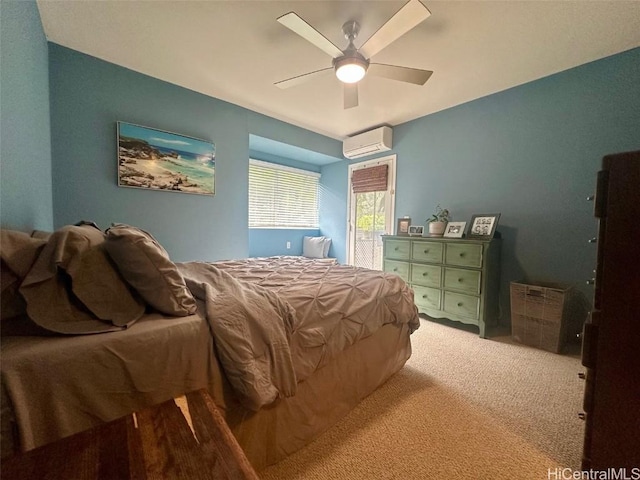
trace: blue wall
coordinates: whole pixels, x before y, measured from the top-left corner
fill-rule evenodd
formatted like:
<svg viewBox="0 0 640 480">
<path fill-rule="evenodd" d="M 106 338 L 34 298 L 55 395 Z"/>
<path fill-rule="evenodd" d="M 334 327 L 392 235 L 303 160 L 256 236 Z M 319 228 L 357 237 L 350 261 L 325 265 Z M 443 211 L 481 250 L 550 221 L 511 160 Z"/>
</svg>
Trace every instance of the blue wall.
<svg viewBox="0 0 640 480">
<path fill-rule="evenodd" d="M 318 134 L 291 124 L 278 121 L 270 117 L 249 110 L 245 110 L 248 118 L 248 129 L 251 135 L 262 137 L 282 142 L 282 143 L 310 151 L 310 157 L 321 158 L 321 157 L 342 159 L 342 142 Z M 277 155 L 279 152 L 271 152 Z"/>
<path fill-rule="evenodd" d="M 331 238 L 332 242 L 329 253 L 329 257 L 335 257 L 339 263 L 346 263 L 346 253 L 347 249 L 346 238 L 348 187 L 348 161 L 343 161 L 323 166 L 321 170 L 320 189 L 320 234 Z"/>
<path fill-rule="evenodd" d="M 586 241 L 596 235 L 597 223 L 593 216 L 593 206 L 584 199 L 594 192 L 596 176 L 604 154 L 640 149 L 640 48 L 632 50 L 394 127 L 394 152 L 398 154 L 396 215 L 410 215 L 416 224 L 424 221 L 439 203 L 450 210 L 455 221 L 468 221 L 476 213 L 502 213 L 498 228 L 503 237 L 501 302 L 504 322 L 508 322 L 509 281 L 523 279 L 558 282 L 577 285 L 589 300 L 593 291 L 585 284 L 595 265 L 595 246 Z M 322 169 L 325 187 L 336 196 L 331 220 L 333 241 L 344 246 L 346 235 L 346 195 L 347 168 L 343 165 L 331 165 Z"/>
<path fill-rule="evenodd" d="M 53 208 L 51 176 L 51 154 L 47 46 L 36 3 L 24 1 L 1 1 L 0 6 L 0 90 L 1 118 L 0 157 L 1 161 L 0 198 L 0 219 L 2 227 L 29 232 L 34 229 L 51 230 L 53 225 Z"/>
<path fill-rule="evenodd" d="M 303 249 L 303 240 L 304 236 L 319 236 L 321 232 L 317 229 L 249 229 L 249 230 L 250 257 L 261 257 L 279 255 L 302 255 Z M 286 249 L 287 242 L 290 242 L 290 248 Z"/>
<path fill-rule="evenodd" d="M 248 209 L 248 180 L 249 136 L 255 134 L 335 156 L 341 147 L 340 142 L 222 101 L 126 69 L 51 43 L 49 49 L 51 87 L 51 115 L 53 147 L 54 223 L 56 227 L 83 219 L 94 221 L 104 229 L 112 222 L 130 223 L 150 231 L 168 251 L 175 261 L 228 259 L 247 257 L 249 252 Z M 122 188 L 117 187 L 116 124 L 119 120 L 161 129 L 213 141 L 216 146 L 216 196 L 206 196 Z"/>
</svg>

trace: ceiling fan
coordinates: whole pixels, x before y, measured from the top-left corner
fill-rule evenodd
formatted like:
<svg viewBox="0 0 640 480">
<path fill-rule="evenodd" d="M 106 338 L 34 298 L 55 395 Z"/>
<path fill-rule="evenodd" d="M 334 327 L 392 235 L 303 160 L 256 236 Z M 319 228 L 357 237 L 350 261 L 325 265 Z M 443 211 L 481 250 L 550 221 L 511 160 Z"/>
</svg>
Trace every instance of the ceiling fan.
<svg viewBox="0 0 640 480">
<path fill-rule="evenodd" d="M 274 83 L 279 88 L 285 89 L 319 77 L 334 70 L 337 77 L 344 85 L 344 109 L 358 106 L 358 89 L 357 84 L 367 73 L 377 76 L 423 86 L 434 72 L 426 70 L 370 62 L 371 57 L 386 47 L 430 16 L 430 11 L 418 0 L 410 0 L 370 37 L 360 48 L 356 48 L 353 42 L 359 33 L 360 25 L 354 20 L 345 22 L 342 29 L 349 43 L 345 50 L 341 50 L 303 19 L 295 13 L 291 12 L 279 17 L 277 21 L 333 57 L 332 66 Z"/>
</svg>

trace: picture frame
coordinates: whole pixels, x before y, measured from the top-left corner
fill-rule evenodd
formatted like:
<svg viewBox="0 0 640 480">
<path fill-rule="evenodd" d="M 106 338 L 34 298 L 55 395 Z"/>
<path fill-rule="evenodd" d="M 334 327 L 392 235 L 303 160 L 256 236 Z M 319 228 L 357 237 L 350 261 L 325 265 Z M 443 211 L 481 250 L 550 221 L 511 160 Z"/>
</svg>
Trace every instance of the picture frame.
<svg viewBox="0 0 640 480">
<path fill-rule="evenodd" d="M 422 225 L 410 225 L 408 231 L 409 236 L 423 236 L 424 232 L 424 226 Z"/>
<path fill-rule="evenodd" d="M 409 217 L 405 217 L 397 219 L 397 224 L 396 235 L 403 236 L 408 236 L 409 234 L 409 228 L 411 224 L 411 218 Z"/>
<path fill-rule="evenodd" d="M 117 132 L 118 186 L 131 188 L 205 195 L 215 195 L 215 144 L 209 141 L 125 122 L 117 121 Z"/>
<path fill-rule="evenodd" d="M 476 239 L 489 239 L 493 238 L 500 217 L 500 213 L 494 214 L 477 214 L 473 215 L 470 223 L 470 227 L 466 237 Z"/>
<path fill-rule="evenodd" d="M 448 222 L 444 232 L 443 237 L 452 238 L 462 238 L 464 234 L 466 225 L 467 222 Z"/>
</svg>

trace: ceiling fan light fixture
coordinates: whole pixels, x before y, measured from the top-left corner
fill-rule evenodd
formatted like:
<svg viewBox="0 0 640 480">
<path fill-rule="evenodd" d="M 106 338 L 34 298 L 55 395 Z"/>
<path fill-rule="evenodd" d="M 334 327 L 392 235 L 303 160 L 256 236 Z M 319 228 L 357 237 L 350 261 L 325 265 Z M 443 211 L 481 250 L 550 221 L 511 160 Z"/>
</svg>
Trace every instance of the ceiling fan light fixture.
<svg viewBox="0 0 640 480">
<path fill-rule="evenodd" d="M 361 80 L 365 75 L 368 65 L 368 61 L 355 57 L 346 57 L 335 61 L 335 72 L 338 79 L 344 83 L 355 83 Z"/>
</svg>

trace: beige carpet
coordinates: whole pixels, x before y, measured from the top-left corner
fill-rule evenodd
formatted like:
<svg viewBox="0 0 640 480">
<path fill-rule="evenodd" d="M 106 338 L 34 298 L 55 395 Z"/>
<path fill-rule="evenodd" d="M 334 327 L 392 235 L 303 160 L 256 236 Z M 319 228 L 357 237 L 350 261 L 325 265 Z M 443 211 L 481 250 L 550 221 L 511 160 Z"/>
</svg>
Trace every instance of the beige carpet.
<svg viewBox="0 0 640 480">
<path fill-rule="evenodd" d="M 279 463 L 260 472 L 262 480 L 286 479 L 548 479 L 548 469 L 568 467 L 579 469 L 584 423 L 576 416 L 580 412 L 584 383 L 576 376 L 582 369 L 575 347 L 572 355 L 559 355 L 516 344 L 507 334 L 482 340 L 472 330 L 449 323 L 422 320 L 420 329 L 412 335 L 413 355 L 404 368 L 364 401 L 343 420 L 320 436 L 316 441 Z"/>
</svg>

